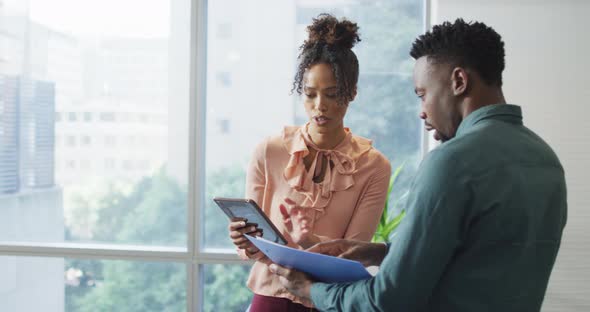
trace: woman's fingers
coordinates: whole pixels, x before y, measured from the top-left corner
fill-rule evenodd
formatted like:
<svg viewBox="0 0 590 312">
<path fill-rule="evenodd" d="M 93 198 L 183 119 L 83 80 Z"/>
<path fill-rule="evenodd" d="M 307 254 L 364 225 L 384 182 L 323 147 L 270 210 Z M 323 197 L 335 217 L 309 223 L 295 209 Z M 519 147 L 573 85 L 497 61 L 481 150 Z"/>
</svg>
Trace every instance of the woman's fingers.
<svg viewBox="0 0 590 312">
<path fill-rule="evenodd" d="M 280 203 L 279 208 L 280 212 L 283 218 L 283 222 L 286 223 L 290 223 L 291 221 L 291 216 L 285 205 L 281 204 Z"/>
<path fill-rule="evenodd" d="M 245 242 L 249 242 L 249 241 L 242 233 L 237 231 L 234 231 L 230 233 L 230 237 L 232 238 L 232 241 L 236 246 Z M 264 235 L 262 229 L 259 229 L 253 232 L 247 233 L 248 234 L 252 236 L 260 236 Z"/>
<path fill-rule="evenodd" d="M 304 208 L 297 206 L 295 202 L 289 198 L 286 198 L 279 206 L 279 208 L 285 227 L 294 239 L 296 237 L 300 238 L 308 234 L 313 226 L 313 221 L 308 215 L 309 209 Z"/>
<path fill-rule="evenodd" d="M 235 231 L 231 231 L 230 234 L 230 238 L 235 239 L 241 238 L 245 234 L 253 235 L 257 232 L 261 232 L 263 230 L 258 229 L 255 227 L 251 227 L 249 228 L 245 228 Z"/>
<path fill-rule="evenodd" d="M 255 255 L 260 252 L 259 249 L 252 245 L 251 247 L 245 248 L 244 248 L 246 255 L 250 258 L 256 259 L 258 255 Z"/>
<path fill-rule="evenodd" d="M 230 239 L 231 237 L 233 243 L 236 244 L 236 243 L 240 243 L 247 240 L 247 239 L 244 235 L 244 234 L 248 234 L 252 236 L 262 236 L 263 232 L 262 229 L 259 229 L 254 226 L 250 227 L 242 228 L 241 229 L 232 231 L 230 233 Z"/>
<path fill-rule="evenodd" d="M 232 243 L 240 249 L 244 250 L 248 258 L 256 260 L 259 259 L 267 259 L 243 234 L 248 234 L 254 236 L 262 236 L 264 230 L 257 228 L 257 224 L 251 223 L 247 223 L 247 219 L 241 218 L 233 218 L 229 224 L 228 228 L 230 236 Z"/>
<path fill-rule="evenodd" d="M 244 249 L 247 250 L 253 247 L 253 244 L 249 241 L 245 241 L 247 242 L 243 242 L 238 244 L 233 243 L 240 249 Z"/>
<path fill-rule="evenodd" d="M 232 239 L 232 242 L 237 245 L 240 244 L 244 243 L 245 242 L 249 242 L 249 241 L 246 237 L 242 235 L 243 236 L 237 237 L 239 238 Z"/>
<path fill-rule="evenodd" d="M 299 222 L 299 227 L 300 225 L 301 230 L 309 230 L 310 226 L 311 228 L 311 223 L 309 218 L 301 218 Z"/>
<path fill-rule="evenodd" d="M 238 221 L 234 221 L 230 222 L 228 227 L 229 231 L 232 231 L 237 230 L 241 228 L 246 226 L 246 220 L 242 220 Z"/>
<path fill-rule="evenodd" d="M 282 216 L 284 220 L 290 219 L 294 217 L 300 218 L 305 216 L 305 211 L 301 207 L 295 206 L 290 205 L 288 208 L 285 204 L 280 204 L 279 207 Z"/>
<path fill-rule="evenodd" d="M 285 228 L 288 232 L 292 232 L 293 228 L 293 223 L 291 222 L 291 218 L 287 209 L 283 204 L 280 204 L 279 209 L 281 214 L 283 218 L 283 223 Z"/>
</svg>

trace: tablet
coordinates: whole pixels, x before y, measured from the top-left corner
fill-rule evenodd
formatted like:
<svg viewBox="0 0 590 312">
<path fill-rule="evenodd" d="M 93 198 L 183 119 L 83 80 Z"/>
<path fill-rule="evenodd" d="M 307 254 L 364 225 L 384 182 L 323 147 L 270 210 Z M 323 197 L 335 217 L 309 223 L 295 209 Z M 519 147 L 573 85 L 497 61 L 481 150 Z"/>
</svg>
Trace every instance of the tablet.
<svg viewBox="0 0 590 312">
<path fill-rule="evenodd" d="M 235 218 L 246 218 L 248 223 L 255 223 L 259 229 L 262 229 L 262 236 L 267 240 L 280 244 L 287 245 L 287 241 L 281 233 L 272 222 L 254 201 L 250 199 L 223 198 L 217 197 L 213 199 L 216 203 L 230 219 Z"/>
</svg>

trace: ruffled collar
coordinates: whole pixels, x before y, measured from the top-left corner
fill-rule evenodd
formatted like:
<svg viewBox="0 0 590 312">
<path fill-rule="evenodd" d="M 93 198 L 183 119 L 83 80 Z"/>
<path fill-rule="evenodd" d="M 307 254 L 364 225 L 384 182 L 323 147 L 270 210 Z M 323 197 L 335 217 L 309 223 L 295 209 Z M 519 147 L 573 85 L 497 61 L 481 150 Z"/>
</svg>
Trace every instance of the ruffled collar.
<svg viewBox="0 0 590 312">
<path fill-rule="evenodd" d="M 307 130 L 309 123 L 299 127 L 285 127 L 283 133 L 284 146 L 290 155 L 288 163 L 283 172 L 283 176 L 292 189 L 290 197 L 304 207 L 313 208 L 322 212 L 329 202 L 333 192 L 347 190 L 355 184 L 353 174 L 357 171 L 357 160 L 372 148 L 372 141 L 358 136 L 353 136 L 349 129 L 345 127 L 346 137 L 333 149 L 328 150 L 319 148 L 312 140 Z M 317 166 L 321 166 L 321 159 L 328 161 L 323 181 L 319 183 L 313 183 L 313 177 Z M 303 160 L 310 153 L 309 147 L 317 151 L 309 170 L 306 170 Z"/>
</svg>

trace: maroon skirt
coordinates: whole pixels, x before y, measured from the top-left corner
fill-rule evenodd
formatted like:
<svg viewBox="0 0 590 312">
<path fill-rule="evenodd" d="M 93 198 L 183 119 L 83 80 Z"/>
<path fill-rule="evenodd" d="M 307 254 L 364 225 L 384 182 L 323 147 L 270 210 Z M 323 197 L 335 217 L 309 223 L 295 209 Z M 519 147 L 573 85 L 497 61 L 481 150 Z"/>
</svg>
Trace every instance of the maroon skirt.
<svg viewBox="0 0 590 312">
<path fill-rule="evenodd" d="M 286 298 L 273 297 L 265 296 L 254 294 L 250 308 L 248 312 L 278 312 L 276 311 L 285 312 L 302 312 L 319 311 L 315 309 L 307 307 L 301 304 L 292 302 L 292 301 Z"/>
</svg>

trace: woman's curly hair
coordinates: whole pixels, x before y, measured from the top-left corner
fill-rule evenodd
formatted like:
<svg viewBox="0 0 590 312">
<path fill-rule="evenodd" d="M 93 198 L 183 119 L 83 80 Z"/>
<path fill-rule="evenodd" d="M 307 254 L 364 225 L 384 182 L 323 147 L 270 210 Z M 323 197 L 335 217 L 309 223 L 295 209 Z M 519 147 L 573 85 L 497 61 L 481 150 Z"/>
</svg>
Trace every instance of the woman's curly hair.
<svg viewBox="0 0 590 312">
<path fill-rule="evenodd" d="M 329 14 L 320 14 L 307 28 L 309 35 L 307 39 L 300 48 L 300 53 L 298 57 L 299 63 L 294 79 L 292 91 L 296 91 L 301 96 L 303 89 L 305 71 L 315 64 L 324 63 L 330 65 L 333 71 L 337 84 L 337 95 L 339 99 L 339 103 L 347 103 L 353 100 L 356 90 L 359 74 L 359 67 L 358 60 L 354 52 L 351 50 L 356 43 L 361 41 L 358 32 L 359 27 L 354 23 L 345 19 L 340 20 Z"/>
</svg>

